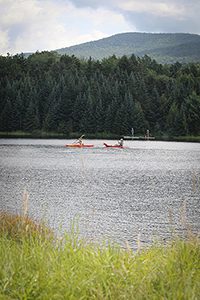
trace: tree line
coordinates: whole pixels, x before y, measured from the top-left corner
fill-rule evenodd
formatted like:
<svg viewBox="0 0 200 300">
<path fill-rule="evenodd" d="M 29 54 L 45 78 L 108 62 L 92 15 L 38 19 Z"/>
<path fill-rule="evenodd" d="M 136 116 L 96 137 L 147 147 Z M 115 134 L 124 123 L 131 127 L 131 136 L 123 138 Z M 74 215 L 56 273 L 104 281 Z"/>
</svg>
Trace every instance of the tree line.
<svg viewBox="0 0 200 300">
<path fill-rule="evenodd" d="M 129 57 L 125 56 L 118 58 L 114 55 L 101 61 L 90 59 L 79 59 L 75 56 L 59 55 L 55 52 L 44 51 L 35 53 L 26 58 L 23 54 L 11 56 L 0 56 L 0 131 L 5 132 L 17 131 L 32 132 L 39 130 L 50 132 L 70 134 L 74 132 L 87 133 L 108 133 L 122 135 L 130 134 L 133 127 L 136 134 L 144 134 L 148 128 L 153 135 L 200 135 L 200 63 L 183 64 L 179 63 L 168 65 L 161 65 L 146 55 L 140 58 L 133 55 Z"/>
</svg>

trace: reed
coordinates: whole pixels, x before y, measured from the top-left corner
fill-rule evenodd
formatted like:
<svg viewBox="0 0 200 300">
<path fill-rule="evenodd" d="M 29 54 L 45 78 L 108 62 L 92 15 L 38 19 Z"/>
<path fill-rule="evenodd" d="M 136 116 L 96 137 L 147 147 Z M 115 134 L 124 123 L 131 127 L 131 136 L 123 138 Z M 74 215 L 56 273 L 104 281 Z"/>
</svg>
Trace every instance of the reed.
<svg viewBox="0 0 200 300">
<path fill-rule="evenodd" d="M 14 241 L 20 241 L 28 239 L 50 239 L 52 240 L 54 236 L 53 232 L 46 226 L 44 224 L 35 222 L 32 220 L 26 215 L 12 215 L 8 213 L 4 212 L 0 212 L 0 235 L 3 236 L 8 237 L 6 238 L 11 239 Z"/>
<path fill-rule="evenodd" d="M 186 240 L 175 239 L 164 245 L 154 245 L 143 250 L 140 246 L 140 240 L 138 236 L 138 251 L 132 251 L 127 243 L 127 250 L 116 246 L 101 246 L 91 243 L 86 243 L 78 237 L 75 232 L 66 233 L 61 239 L 50 238 L 43 226 L 37 224 L 26 216 L 15 216 L 5 213 L 1 213 L 0 218 L 0 299 L 116 299 L 200 299 L 200 247 L 199 238 L 191 235 Z"/>
</svg>

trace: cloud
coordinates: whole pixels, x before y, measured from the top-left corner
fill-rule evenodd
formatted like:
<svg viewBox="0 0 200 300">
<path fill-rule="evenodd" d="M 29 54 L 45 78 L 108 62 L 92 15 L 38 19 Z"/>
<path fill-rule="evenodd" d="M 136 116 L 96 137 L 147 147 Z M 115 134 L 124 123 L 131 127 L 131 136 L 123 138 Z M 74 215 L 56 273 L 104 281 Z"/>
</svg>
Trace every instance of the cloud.
<svg viewBox="0 0 200 300">
<path fill-rule="evenodd" d="M 145 0 L 141 1 L 133 0 L 127 0 L 119 3 L 118 5 L 122 10 L 137 13 L 146 13 L 159 16 L 166 16 L 170 17 L 172 16 L 179 17 L 185 14 L 185 6 L 181 5 L 181 6 L 173 2 L 167 1 L 153 1 Z"/>
<path fill-rule="evenodd" d="M 131 1 L 127 0 L 120 6 L 124 11 L 124 15 L 126 15 L 126 19 L 135 24 L 135 25 L 139 31 L 156 32 L 181 32 L 200 33 L 200 22 L 198 13 L 200 9 L 200 2 L 194 0 L 190 1 L 180 0 L 174 1 L 170 0 L 166 1 L 152 1 L 144 0 L 141 4 L 137 1 Z"/>
<path fill-rule="evenodd" d="M 104 6 L 104 0 L 101 1 L 97 0 L 71 0 L 71 4 L 72 3 L 77 7 L 86 7 L 95 8 Z"/>
<path fill-rule="evenodd" d="M 183 32 L 200 33 L 200 22 L 199 18 L 200 4 L 199 0 L 123 0 L 23 0 L 0 0 L 0 54 L 5 54 L 8 52 L 12 54 L 23 52 L 30 52 L 46 50 L 53 50 L 109 36 L 118 33 L 132 31 L 159 32 Z"/>
<path fill-rule="evenodd" d="M 8 48 L 9 43 L 9 39 L 7 31 L 0 30 L 0 43 L 2 51 L 3 52 L 5 53 Z"/>
<path fill-rule="evenodd" d="M 200 21 L 199 17 L 200 5 L 200 0 L 141 0 L 106 0 L 99 1 L 95 0 L 73 0 L 74 4 L 79 7 L 106 7 L 114 11 L 118 11 L 125 19 L 130 24 L 132 24 L 136 31 L 157 32 L 183 32 L 200 33 Z"/>
<path fill-rule="evenodd" d="M 5 54 L 8 52 L 12 54 L 23 52 L 30 52 L 38 50 L 52 50 L 102 38 L 122 31 L 131 31 L 132 28 L 120 13 L 103 8 L 83 7 L 75 7 L 71 2 L 62 0 L 54 1 L 56 0 L 15 0 L 0 0 L 0 31 L 1 35 L 0 42 L 0 53 Z"/>
<path fill-rule="evenodd" d="M 10 53 L 16 52 L 37 50 L 38 46 L 42 48 L 46 46 L 46 41 L 51 39 L 52 29 L 54 28 L 58 35 L 65 29 L 58 23 L 56 21 L 60 13 L 60 7 L 55 5 L 53 2 L 46 1 L 28 0 L 30 1 L 20 0 L 15 1 L 9 0 L 0 0 L 0 27 L 2 32 L 7 33 L 7 40 L 8 46 L 7 51 L 12 52 Z M 3 50 L 0 44 L 1 52 L 3 52 L 5 47 L 4 46 Z M 57 39 L 56 34 L 52 37 Z"/>
</svg>

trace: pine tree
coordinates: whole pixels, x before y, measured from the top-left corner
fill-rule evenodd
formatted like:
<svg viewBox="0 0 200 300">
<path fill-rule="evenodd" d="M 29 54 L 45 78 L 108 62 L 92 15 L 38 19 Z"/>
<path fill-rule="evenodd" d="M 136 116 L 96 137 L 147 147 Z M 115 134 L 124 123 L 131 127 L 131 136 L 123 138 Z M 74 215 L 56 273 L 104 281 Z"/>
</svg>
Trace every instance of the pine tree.
<svg viewBox="0 0 200 300">
<path fill-rule="evenodd" d="M 38 108 L 34 100 L 31 100 L 28 107 L 25 117 L 24 127 L 26 131 L 32 132 L 32 131 L 40 129 L 40 125 L 39 116 Z"/>
</svg>

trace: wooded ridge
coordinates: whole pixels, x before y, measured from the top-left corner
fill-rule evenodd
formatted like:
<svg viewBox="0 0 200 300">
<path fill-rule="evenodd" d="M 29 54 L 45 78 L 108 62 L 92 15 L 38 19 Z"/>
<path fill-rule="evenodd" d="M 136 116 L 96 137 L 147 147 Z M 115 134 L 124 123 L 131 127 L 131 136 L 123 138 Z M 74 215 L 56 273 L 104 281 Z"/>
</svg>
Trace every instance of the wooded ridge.
<svg viewBox="0 0 200 300">
<path fill-rule="evenodd" d="M 106 38 L 77 45 L 55 50 L 60 54 L 74 55 L 80 58 L 87 58 L 91 57 L 95 59 L 102 59 L 114 55 L 118 57 L 125 55 L 130 56 L 133 54 L 140 57 L 147 55 L 154 59 L 160 63 L 174 63 L 178 61 L 182 63 L 195 62 L 200 62 L 200 36 L 196 34 L 182 33 L 151 33 L 129 32 L 114 35 Z"/>
<path fill-rule="evenodd" d="M 0 56 L 0 131 L 5 132 L 18 131 L 32 132 L 36 130 L 43 130 L 47 132 L 68 133 L 76 132 L 97 134 L 102 133 L 108 133 L 122 135 L 130 135 L 132 127 L 136 134 L 144 134 L 148 128 L 152 135 L 200 135 L 200 64 L 198 63 L 162 65 L 146 55 L 141 58 L 134 55 L 120 57 L 112 56 L 101 61 L 91 59 L 83 60 L 73 56 L 59 55 L 55 52 L 38 52 L 25 59 L 23 55 L 7 56 Z"/>
</svg>

